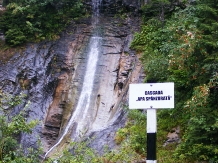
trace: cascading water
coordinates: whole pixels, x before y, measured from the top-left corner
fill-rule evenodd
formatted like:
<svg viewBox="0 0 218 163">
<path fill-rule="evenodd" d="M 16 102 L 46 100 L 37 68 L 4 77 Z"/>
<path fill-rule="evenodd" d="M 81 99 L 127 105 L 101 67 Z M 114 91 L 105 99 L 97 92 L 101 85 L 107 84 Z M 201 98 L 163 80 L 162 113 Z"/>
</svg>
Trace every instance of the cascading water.
<svg viewBox="0 0 218 163">
<path fill-rule="evenodd" d="M 101 40 L 101 36 L 100 38 L 98 35 L 97 29 L 96 31 L 93 35 L 90 40 L 89 46 L 90 48 L 88 54 L 88 60 L 85 74 L 81 93 L 76 107 L 67 125 L 57 143 L 50 148 L 45 155 L 44 158 L 46 158 L 50 152 L 58 146 L 62 141 L 67 134 L 74 123 L 77 123 L 77 126 L 74 132 L 75 138 L 79 136 L 80 132 L 84 131 L 89 125 L 89 121 L 87 119 L 88 109 L 89 111 L 91 97 L 93 86 L 95 75 L 97 64 L 99 52 L 99 48 Z M 93 23 L 94 29 L 98 21 L 99 13 L 99 9 L 101 2 L 101 0 L 92 0 L 93 14 Z"/>
</svg>

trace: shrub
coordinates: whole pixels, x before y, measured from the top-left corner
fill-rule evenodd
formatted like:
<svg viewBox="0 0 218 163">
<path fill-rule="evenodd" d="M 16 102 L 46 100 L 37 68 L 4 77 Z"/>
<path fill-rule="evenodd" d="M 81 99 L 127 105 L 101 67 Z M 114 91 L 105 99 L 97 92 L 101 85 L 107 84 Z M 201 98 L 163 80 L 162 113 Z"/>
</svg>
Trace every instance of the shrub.
<svg viewBox="0 0 218 163">
<path fill-rule="evenodd" d="M 8 43 L 10 45 L 14 46 L 22 44 L 27 41 L 26 37 L 23 32 L 18 29 L 10 29 L 6 32 L 5 39 L 6 43 Z"/>
</svg>

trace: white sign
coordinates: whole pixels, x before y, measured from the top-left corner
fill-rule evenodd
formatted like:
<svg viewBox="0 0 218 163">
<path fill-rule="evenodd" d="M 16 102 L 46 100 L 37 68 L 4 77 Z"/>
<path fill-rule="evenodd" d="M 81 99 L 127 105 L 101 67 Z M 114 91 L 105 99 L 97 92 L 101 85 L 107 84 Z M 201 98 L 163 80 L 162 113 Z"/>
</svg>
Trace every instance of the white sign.
<svg viewBox="0 0 218 163">
<path fill-rule="evenodd" d="M 170 108 L 174 108 L 174 83 L 145 83 L 143 84 L 130 84 L 129 87 L 129 108 L 132 109 L 153 109 L 151 108 L 157 109 Z"/>
</svg>

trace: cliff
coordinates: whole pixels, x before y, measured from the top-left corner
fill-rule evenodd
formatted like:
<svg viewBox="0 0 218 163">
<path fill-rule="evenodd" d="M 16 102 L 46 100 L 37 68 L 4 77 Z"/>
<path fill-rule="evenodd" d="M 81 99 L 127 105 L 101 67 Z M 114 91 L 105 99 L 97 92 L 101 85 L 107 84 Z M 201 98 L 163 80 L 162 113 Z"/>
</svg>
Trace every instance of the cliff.
<svg viewBox="0 0 218 163">
<path fill-rule="evenodd" d="M 16 94 L 23 92 L 28 95 L 24 102 L 32 102 L 27 110 L 28 113 L 27 120 L 37 119 L 41 122 L 33 129 L 32 134 L 22 134 L 20 142 L 26 149 L 30 147 L 37 148 L 37 141 L 40 140 L 42 144 L 44 152 L 47 152 L 58 140 L 63 133 L 71 117 L 76 111 L 76 106 L 81 93 L 84 80 L 84 75 L 87 70 L 88 55 L 90 41 L 97 27 L 101 40 L 99 48 L 99 53 L 89 108 L 84 118 L 80 119 L 85 113 L 81 110 L 76 118 L 75 123 L 70 127 L 69 131 L 58 149 L 60 150 L 72 139 L 79 139 L 75 132 L 79 124 L 83 123 L 81 135 L 85 137 L 96 137 L 90 145 L 102 153 L 104 145 L 108 145 L 110 149 L 115 147 L 114 136 L 117 129 L 125 124 L 125 120 L 126 116 L 124 107 L 128 102 L 128 83 L 139 82 L 142 69 L 141 64 L 134 51 L 130 50 L 129 46 L 135 32 L 139 30 L 140 20 L 138 16 L 142 2 L 138 1 L 123 0 L 104 0 L 101 2 L 99 22 L 95 28 L 91 17 L 77 22 L 72 22 L 61 35 L 59 40 L 55 41 L 46 41 L 39 43 L 29 43 L 22 52 L 18 52 L 6 63 L 1 65 L 0 78 L 0 89 L 8 92 L 12 94 Z M 13 110 L 13 115 L 24 109 L 22 105 Z M 91 5 L 90 1 L 86 2 L 87 7 Z"/>
</svg>

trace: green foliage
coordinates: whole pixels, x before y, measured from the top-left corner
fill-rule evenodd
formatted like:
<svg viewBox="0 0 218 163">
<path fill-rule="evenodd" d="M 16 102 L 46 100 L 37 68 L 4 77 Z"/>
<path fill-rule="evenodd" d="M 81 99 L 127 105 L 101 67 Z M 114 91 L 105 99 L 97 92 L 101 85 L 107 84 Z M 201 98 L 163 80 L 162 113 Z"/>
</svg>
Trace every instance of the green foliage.
<svg viewBox="0 0 218 163">
<path fill-rule="evenodd" d="M 30 133 L 32 128 L 37 124 L 37 121 L 33 120 L 28 123 L 26 122 L 25 117 L 25 111 L 22 111 L 17 115 L 11 117 L 10 115 L 11 109 L 17 105 L 21 104 L 23 96 L 25 95 L 22 94 L 18 96 L 14 96 L 0 92 L 0 162 L 5 163 L 12 163 L 24 162 L 29 163 L 34 162 L 38 162 L 39 160 L 38 155 L 39 157 L 40 150 L 36 150 L 30 149 L 27 155 L 24 155 L 24 153 L 19 145 L 18 140 L 18 136 L 21 132 Z"/>
<path fill-rule="evenodd" d="M 118 129 L 118 130 L 116 134 L 115 141 L 117 144 L 119 144 L 123 141 L 125 140 L 129 133 L 128 129 L 126 128 L 122 128 Z"/>
<path fill-rule="evenodd" d="M 64 151 L 61 157 L 58 158 L 57 161 L 63 163 L 71 163 L 86 162 L 95 163 L 99 162 L 99 157 L 97 153 L 92 149 L 86 146 L 88 142 L 72 142 L 70 145 L 71 152 L 68 150 L 64 150 Z"/>
<path fill-rule="evenodd" d="M 146 114 L 141 113 L 141 111 L 135 110 L 131 110 L 128 115 L 129 121 L 129 132 L 130 134 L 128 138 L 130 142 L 130 147 L 134 149 L 137 152 L 142 155 L 145 155 L 146 151 L 146 143 L 147 139 L 146 134 Z"/>
<path fill-rule="evenodd" d="M 214 106 L 210 106 L 211 100 L 213 101 L 217 98 L 211 96 L 215 96 L 210 92 L 209 86 L 203 85 L 204 86 L 195 87 L 193 94 L 191 98 L 184 107 L 186 114 L 190 114 L 188 125 L 185 133 L 183 137 L 184 141 L 181 145 L 177 150 L 176 156 L 181 157 L 192 160 L 205 160 L 215 162 L 217 161 L 218 141 L 217 135 L 218 131 L 218 113 Z M 217 91 L 215 94 L 217 95 Z"/>
<path fill-rule="evenodd" d="M 111 151 L 107 151 L 101 158 L 99 162 L 103 163 L 108 162 L 112 163 L 125 162 L 130 163 L 140 161 L 142 158 L 141 154 L 140 156 L 131 146 L 129 146 L 130 141 L 129 143 L 127 139 L 126 141 L 123 142 L 121 146 L 118 150 Z"/>
<path fill-rule="evenodd" d="M 218 106 L 216 100 L 217 95 L 218 77 L 217 72 L 218 60 L 217 56 L 218 46 L 217 42 L 218 40 L 217 23 L 218 7 L 216 2 L 211 0 L 197 1 L 195 5 L 187 5 L 185 9 L 176 8 L 174 13 L 166 19 L 164 25 L 154 17 L 145 22 L 140 33 L 135 34 L 135 38 L 131 45 L 132 48 L 144 53 L 141 58 L 144 65 L 145 71 L 147 76 L 145 81 L 154 82 L 175 82 L 175 109 L 171 110 L 161 111 L 158 115 L 160 119 L 158 125 L 161 121 L 160 129 L 167 130 L 180 124 L 183 135 L 181 143 L 176 151 L 169 150 L 178 159 L 184 162 L 193 162 L 198 161 L 217 162 L 217 153 L 218 143 L 217 138 L 218 130 L 217 126 L 218 112 Z M 160 136 L 159 141 L 163 142 L 164 139 Z M 161 135 L 167 134 L 159 130 Z M 161 147 L 161 153 L 168 153 L 163 151 Z M 174 150 L 178 147 L 173 147 Z"/>
<path fill-rule="evenodd" d="M 122 144 L 119 148 L 120 149 L 111 151 L 106 147 L 103 155 L 99 155 L 96 151 L 89 147 L 88 148 L 89 141 L 93 141 L 91 140 L 85 140 L 87 141 L 73 142 L 69 145 L 69 149 L 70 150 L 66 149 L 62 153 L 58 155 L 62 155 L 57 158 L 50 158 L 46 160 L 44 160 L 45 163 L 49 163 L 54 161 L 54 160 L 61 163 L 104 163 L 108 162 L 112 163 L 123 162 L 128 162 L 128 163 L 142 159 L 141 158 L 141 156 L 136 153 L 135 150 L 130 147 L 127 142 L 123 143 Z"/>
<path fill-rule="evenodd" d="M 21 44 L 25 42 L 26 41 L 26 37 L 25 37 L 23 32 L 15 29 L 10 29 L 5 33 L 5 37 L 6 43 L 7 43 L 13 46 Z"/>
<path fill-rule="evenodd" d="M 152 55 L 149 57 L 150 61 L 146 64 L 145 65 L 145 71 L 146 69 L 145 73 L 149 75 L 146 76 L 146 80 L 151 82 L 152 80 L 152 82 L 159 81 L 166 81 L 168 73 L 170 73 L 167 70 L 169 64 L 167 58 L 162 55 L 158 56 L 154 56 Z"/>
<path fill-rule="evenodd" d="M 144 114 L 140 111 L 136 110 L 132 110 L 128 112 L 128 121 L 127 125 L 123 128 L 119 129 L 117 133 L 116 132 L 115 140 L 118 144 L 122 144 L 122 143 L 127 141 L 129 146 L 129 148 L 133 149 L 134 151 L 143 156 L 147 155 L 146 154 L 146 143 L 147 139 L 146 134 L 146 114 Z"/>
<path fill-rule="evenodd" d="M 22 44 L 28 41 L 41 41 L 45 39 L 51 39 L 49 40 L 57 39 L 60 32 L 65 28 L 67 24 L 69 24 L 72 19 L 77 19 L 85 15 L 85 12 L 82 4 L 80 0 L 72 1 L 64 0 L 57 2 L 54 0 L 50 0 L 39 2 L 41 1 L 32 0 L 30 1 L 10 1 L 7 6 L 5 12 L 0 18 L 0 29 L 4 31 L 6 35 L 6 41 L 9 45 L 14 46 Z"/>
<path fill-rule="evenodd" d="M 165 21 L 169 16 L 175 9 L 177 7 L 181 8 L 185 7 L 185 5 L 186 1 L 184 0 L 180 1 L 176 0 L 151 0 L 153 1 L 148 1 L 148 3 L 143 6 L 142 9 L 143 15 L 142 17 L 144 22 L 146 22 L 150 19 L 156 19 L 160 21 L 163 26 L 165 22 Z"/>
<path fill-rule="evenodd" d="M 138 110 L 129 110 L 128 115 L 128 121 L 125 127 L 118 130 L 115 139 L 118 143 L 123 145 L 124 143 L 124 148 L 119 149 L 119 153 L 126 152 L 128 148 L 132 149 L 132 153 L 134 153 L 135 159 L 134 161 L 138 160 L 142 157 L 146 158 L 146 151 L 147 153 L 146 144 L 147 139 L 146 134 L 146 112 L 145 112 Z M 158 113 L 158 119 L 157 146 L 157 158 L 158 162 L 167 163 L 184 163 L 184 159 L 180 161 L 175 156 L 173 157 L 171 156 L 175 153 L 175 149 L 178 145 L 175 143 L 166 147 L 163 147 L 163 145 L 166 140 L 166 136 L 168 132 L 169 131 L 174 127 L 176 126 L 175 121 L 171 114 L 169 114 L 169 111 L 165 110 L 159 110 Z"/>
</svg>

